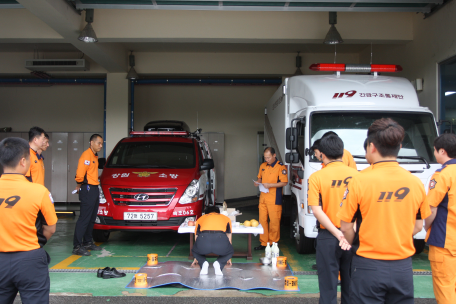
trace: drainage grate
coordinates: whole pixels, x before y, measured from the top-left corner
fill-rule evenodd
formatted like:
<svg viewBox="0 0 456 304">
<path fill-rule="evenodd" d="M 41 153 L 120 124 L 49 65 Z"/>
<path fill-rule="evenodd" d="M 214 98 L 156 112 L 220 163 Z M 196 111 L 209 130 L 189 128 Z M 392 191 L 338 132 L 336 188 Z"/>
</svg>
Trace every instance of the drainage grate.
<svg viewBox="0 0 456 304">
<path fill-rule="evenodd" d="M 49 269 L 49 272 L 75 272 L 92 273 L 96 273 L 97 271 L 97 269 Z M 119 272 L 128 273 L 135 273 L 139 270 L 118 270 Z"/>
</svg>

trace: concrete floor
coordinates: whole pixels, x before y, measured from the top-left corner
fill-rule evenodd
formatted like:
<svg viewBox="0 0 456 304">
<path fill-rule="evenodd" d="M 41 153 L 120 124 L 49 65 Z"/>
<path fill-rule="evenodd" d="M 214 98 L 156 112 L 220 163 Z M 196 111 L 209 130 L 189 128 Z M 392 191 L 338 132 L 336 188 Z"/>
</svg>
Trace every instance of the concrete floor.
<svg viewBox="0 0 456 304">
<path fill-rule="evenodd" d="M 50 270 L 51 286 L 51 303 L 99 303 L 109 301 L 113 303 L 142 303 L 141 297 L 159 297 L 159 303 L 205 303 L 209 301 L 214 304 L 214 297 L 218 298 L 216 303 L 258 303 L 266 303 L 270 300 L 276 303 L 298 303 L 318 303 L 318 288 L 317 275 L 297 275 L 300 292 L 285 292 L 265 290 L 243 291 L 232 290 L 206 291 L 191 290 L 178 284 L 163 287 L 148 289 L 124 289 L 139 268 L 145 264 L 147 253 L 157 253 L 159 257 L 159 262 L 170 261 L 188 261 L 189 245 L 189 234 L 181 235 L 171 232 L 156 233 L 140 232 L 113 232 L 108 242 L 98 244 L 103 247 L 102 251 L 92 252 L 93 256 L 85 257 L 71 255 L 74 228 L 77 217 L 66 214 L 59 215 L 56 233 L 45 247 L 51 258 Z M 288 226 L 283 226 L 280 244 L 281 255 L 287 256 L 288 261 L 293 271 L 298 273 L 313 271 L 311 267 L 315 262 L 315 254 L 303 255 L 297 254 L 293 244 L 289 237 L 289 230 Z M 428 275 L 416 275 L 414 278 L 416 303 L 435 303 L 432 285 L 432 278 Z M 257 200 L 234 202 L 232 207 L 239 209 L 244 214 L 238 217 L 238 222 L 254 218 L 258 219 Z M 104 280 L 96 277 L 96 268 L 112 267 L 129 272 L 125 278 Z M 430 271 L 426 248 L 423 253 L 413 257 L 413 267 L 415 271 Z M 234 235 L 233 240 L 234 249 L 245 251 L 247 244 L 247 237 L 242 235 Z M 55 209 L 78 209 L 78 205 L 57 205 Z M 257 262 L 264 252 L 254 252 L 253 262 Z M 235 258 L 232 262 L 250 262 L 243 258 Z M 258 237 L 254 237 L 252 245 L 259 245 Z M 19 297 L 15 303 L 21 303 Z"/>
</svg>

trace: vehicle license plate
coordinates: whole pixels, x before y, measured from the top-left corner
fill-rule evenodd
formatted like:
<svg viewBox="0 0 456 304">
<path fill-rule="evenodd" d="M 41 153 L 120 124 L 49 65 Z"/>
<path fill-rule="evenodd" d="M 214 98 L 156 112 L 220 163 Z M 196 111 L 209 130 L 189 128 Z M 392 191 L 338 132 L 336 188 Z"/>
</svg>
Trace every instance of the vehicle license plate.
<svg viewBox="0 0 456 304">
<path fill-rule="evenodd" d="M 146 221 L 157 220 L 158 216 L 157 217 L 157 212 L 124 212 L 124 220 L 142 220 Z"/>
</svg>

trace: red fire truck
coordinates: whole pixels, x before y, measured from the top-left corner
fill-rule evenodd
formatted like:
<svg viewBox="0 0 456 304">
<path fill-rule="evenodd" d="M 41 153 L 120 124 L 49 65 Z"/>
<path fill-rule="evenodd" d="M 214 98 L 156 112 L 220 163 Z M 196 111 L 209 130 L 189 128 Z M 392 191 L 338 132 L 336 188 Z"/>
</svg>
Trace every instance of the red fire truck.
<svg viewBox="0 0 456 304">
<path fill-rule="evenodd" d="M 145 125 L 144 131 L 132 131 L 129 137 L 121 139 L 106 161 L 100 180 L 100 204 L 93 232 L 94 241 L 104 242 L 108 240 L 111 231 L 124 230 L 136 231 L 153 230 L 176 230 L 188 218 L 195 220 L 201 215 L 205 206 L 215 204 L 216 185 L 214 164 L 209 146 L 201 134 L 201 128 L 192 133 L 186 123 L 181 121 L 152 121 Z"/>
</svg>

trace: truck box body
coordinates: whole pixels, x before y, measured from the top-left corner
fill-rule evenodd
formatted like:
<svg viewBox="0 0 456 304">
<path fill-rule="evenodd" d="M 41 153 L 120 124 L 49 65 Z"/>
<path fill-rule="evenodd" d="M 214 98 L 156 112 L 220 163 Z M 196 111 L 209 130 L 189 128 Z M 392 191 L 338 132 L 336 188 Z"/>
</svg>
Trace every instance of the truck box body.
<svg viewBox="0 0 456 304">
<path fill-rule="evenodd" d="M 433 142 L 437 135 L 437 126 L 432 112 L 427 108 L 420 106 L 415 90 L 407 79 L 397 77 L 368 75 L 315 75 L 297 76 L 286 79 L 283 86 L 279 88 L 267 104 L 265 111 L 265 144 L 276 149 L 278 158 L 285 163 L 285 154 L 293 151 L 286 149 L 286 129 L 291 127 L 298 128 L 298 147 L 294 152 L 298 152 L 300 162 L 287 164 L 289 168 L 289 184 L 284 189 L 284 195 L 291 195 L 291 208 L 293 212 L 294 238 L 308 243 L 307 252 L 311 249 L 313 239 L 317 236 L 316 221 L 307 204 L 307 181 L 310 175 L 321 168 L 321 163 L 309 153 L 313 143 L 328 131 L 335 131 L 342 139 L 345 147 L 356 159 L 358 171 L 370 166 L 363 157 L 365 153 L 363 143 L 367 136 L 367 129 L 374 120 L 384 117 L 391 117 L 404 127 L 406 133 L 398 160 L 400 165 L 421 179 L 426 186 L 432 175 L 440 166 L 434 159 L 433 150 Z M 415 239 L 424 241 L 425 234 L 424 230 L 415 235 Z M 298 175 L 299 170 L 304 170 L 304 177 L 301 181 Z"/>
</svg>

